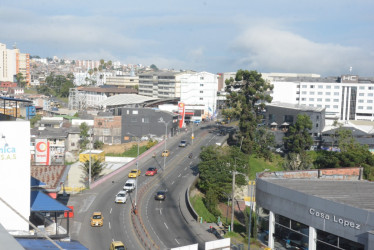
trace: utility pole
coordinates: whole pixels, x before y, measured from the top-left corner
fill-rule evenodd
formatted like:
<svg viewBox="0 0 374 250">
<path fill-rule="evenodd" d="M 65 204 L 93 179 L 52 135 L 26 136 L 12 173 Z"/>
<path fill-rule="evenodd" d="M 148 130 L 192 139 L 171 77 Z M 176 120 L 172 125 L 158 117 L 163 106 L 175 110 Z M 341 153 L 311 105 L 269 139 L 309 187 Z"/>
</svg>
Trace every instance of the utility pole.
<svg viewBox="0 0 374 250">
<path fill-rule="evenodd" d="M 235 161 L 235 165 L 234 167 L 235 169 L 232 174 L 233 175 L 232 180 L 232 205 L 231 222 L 231 230 L 233 233 L 234 229 L 234 203 L 235 187 L 235 183 L 236 167 L 236 158 Z"/>
</svg>

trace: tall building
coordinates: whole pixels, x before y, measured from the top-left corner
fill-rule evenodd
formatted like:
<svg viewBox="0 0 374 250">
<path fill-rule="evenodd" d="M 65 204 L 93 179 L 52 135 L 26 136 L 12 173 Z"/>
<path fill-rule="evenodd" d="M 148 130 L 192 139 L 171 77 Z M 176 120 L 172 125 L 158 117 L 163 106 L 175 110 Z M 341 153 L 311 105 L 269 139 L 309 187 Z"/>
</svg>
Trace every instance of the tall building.
<svg viewBox="0 0 374 250">
<path fill-rule="evenodd" d="M 27 85 L 29 85 L 31 81 L 30 66 L 30 58 L 29 54 L 21 53 L 19 49 L 13 48 L 15 49 L 7 49 L 5 44 L 0 44 L 0 81 L 8 81 L 13 82 L 17 80 L 15 76 L 19 73 L 23 73 L 22 74 Z"/>
<path fill-rule="evenodd" d="M 303 105 L 321 108 L 326 107 L 326 118 L 344 120 L 374 120 L 374 78 L 365 78 L 354 75 L 344 75 L 340 77 L 329 77 L 325 78 L 317 77 L 283 77 L 273 78 L 269 82 L 275 86 L 271 94 L 273 98 L 273 102 L 279 102 Z"/>
</svg>

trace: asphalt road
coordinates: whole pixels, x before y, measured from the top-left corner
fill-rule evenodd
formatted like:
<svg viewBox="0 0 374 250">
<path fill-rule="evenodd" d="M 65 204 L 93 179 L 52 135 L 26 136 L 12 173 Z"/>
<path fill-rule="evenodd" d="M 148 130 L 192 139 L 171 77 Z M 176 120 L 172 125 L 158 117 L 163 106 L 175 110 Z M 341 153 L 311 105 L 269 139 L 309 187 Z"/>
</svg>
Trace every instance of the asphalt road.
<svg viewBox="0 0 374 250">
<path fill-rule="evenodd" d="M 213 144 L 218 140 L 222 141 L 223 137 L 208 133 L 207 129 L 200 129 L 201 127 L 194 127 L 195 141 L 184 149 L 178 147 L 180 140 L 185 139 L 191 143 L 190 133 L 171 138 L 167 141 L 167 148 L 171 151 L 170 155 L 166 160 L 166 167 L 163 171 L 163 159 L 160 155 L 164 147 L 157 149 L 155 158 L 148 156 L 139 161 L 139 169 L 143 172 L 138 179 L 137 191 L 143 190 L 142 194 L 135 195 L 135 191 L 130 194 L 126 204 L 118 204 L 114 203 L 115 196 L 122 188 L 127 179 L 128 172 L 137 166 L 131 166 L 108 181 L 91 190 L 88 190 L 81 194 L 72 196 L 69 201 L 69 205 L 73 205 L 75 209 L 74 223 L 71 229 L 71 238 L 79 241 L 91 250 L 99 250 L 108 249 L 112 240 L 121 240 L 129 250 L 134 249 L 143 249 L 142 240 L 138 238 L 131 221 L 131 202 L 135 201 L 136 195 L 140 216 L 151 239 L 160 249 L 164 249 L 191 244 L 201 241 L 186 225 L 180 213 L 178 200 L 181 192 L 185 192 L 187 183 L 185 180 L 196 174 L 197 157 L 200 151 L 200 146 L 204 145 Z M 90 217 L 94 211 L 102 211 L 104 218 L 104 225 L 100 227 L 90 227 Z M 167 190 L 167 196 L 165 201 L 154 201 L 154 195 L 157 190 Z M 146 169 L 151 166 L 158 167 L 159 173 L 153 177 L 144 176 Z M 193 159 L 189 159 L 187 154 L 193 150 Z"/>
</svg>

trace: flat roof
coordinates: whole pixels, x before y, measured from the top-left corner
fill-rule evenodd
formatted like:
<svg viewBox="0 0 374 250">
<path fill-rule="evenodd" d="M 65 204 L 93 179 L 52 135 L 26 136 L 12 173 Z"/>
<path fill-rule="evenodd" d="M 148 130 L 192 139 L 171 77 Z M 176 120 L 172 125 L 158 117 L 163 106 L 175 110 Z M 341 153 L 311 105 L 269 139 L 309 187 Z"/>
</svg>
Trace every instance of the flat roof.
<svg viewBox="0 0 374 250">
<path fill-rule="evenodd" d="M 277 102 L 273 102 L 271 103 L 267 103 L 266 106 L 279 107 L 283 108 L 294 109 L 302 111 L 306 111 L 319 112 L 323 111 L 326 108 L 322 107 L 313 107 L 305 105 L 301 105 L 288 103 Z"/>
<path fill-rule="evenodd" d="M 315 179 L 311 180 L 305 179 L 283 179 L 261 178 L 261 180 L 272 183 L 279 186 L 303 193 L 309 195 L 332 201 L 365 210 L 374 211 L 374 201 L 373 197 L 374 193 L 374 183 L 372 182 L 362 180 L 360 181 L 329 180 Z"/>
<path fill-rule="evenodd" d="M 121 94 L 119 95 L 115 95 L 108 98 L 107 99 L 100 102 L 99 105 L 108 106 L 120 106 L 134 104 L 139 104 L 152 101 L 158 100 L 158 98 L 149 97 L 135 94 Z"/>
</svg>

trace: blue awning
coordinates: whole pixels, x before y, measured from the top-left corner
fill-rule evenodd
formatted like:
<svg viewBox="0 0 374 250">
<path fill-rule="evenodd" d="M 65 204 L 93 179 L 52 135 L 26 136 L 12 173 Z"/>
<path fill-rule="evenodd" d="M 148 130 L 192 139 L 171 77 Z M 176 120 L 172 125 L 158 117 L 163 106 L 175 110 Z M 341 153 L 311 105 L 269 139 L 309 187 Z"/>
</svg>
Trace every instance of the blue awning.
<svg viewBox="0 0 374 250">
<path fill-rule="evenodd" d="M 61 211 L 59 212 L 67 211 L 71 211 L 71 209 L 40 191 L 31 191 L 31 212 L 35 212 L 37 211 L 41 212 L 45 211 L 48 212 Z"/>
<path fill-rule="evenodd" d="M 30 250 L 51 249 L 57 249 L 57 247 L 47 240 L 37 239 L 28 239 L 16 238 L 16 239 L 20 245 L 21 244 L 25 249 Z M 56 243 L 64 249 L 71 250 L 89 250 L 85 246 L 80 243 L 76 241 L 65 242 L 59 241 L 55 241 L 55 244 Z"/>
<path fill-rule="evenodd" d="M 46 186 L 46 183 L 43 182 L 38 179 L 35 178 L 31 176 L 31 187 L 41 187 Z"/>
</svg>

